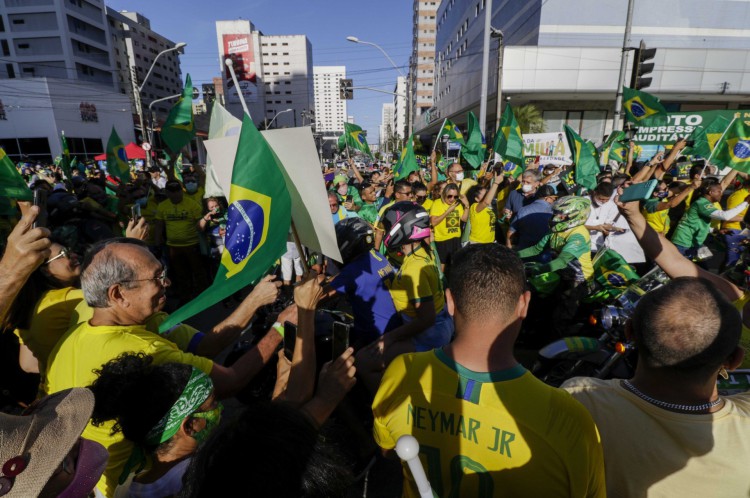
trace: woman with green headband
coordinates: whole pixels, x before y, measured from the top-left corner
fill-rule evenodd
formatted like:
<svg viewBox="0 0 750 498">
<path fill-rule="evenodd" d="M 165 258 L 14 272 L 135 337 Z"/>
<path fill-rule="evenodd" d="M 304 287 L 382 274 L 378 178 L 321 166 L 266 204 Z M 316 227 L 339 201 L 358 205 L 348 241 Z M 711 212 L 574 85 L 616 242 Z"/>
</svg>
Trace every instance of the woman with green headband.
<svg viewBox="0 0 750 498">
<path fill-rule="evenodd" d="M 113 430 L 122 432 L 125 438 L 135 443 L 135 448 L 123 472 L 115 497 L 132 497 L 145 498 L 177 495 L 182 486 L 182 477 L 199 445 L 219 423 L 222 407 L 215 399 L 212 381 L 207 375 L 189 365 L 174 363 L 152 365 L 153 358 L 141 353 L 127 353 L 106 364 L 97 373 L 99 377 L 90 388 L 94 393 L 96 401 L 91 423 L 98 425 L 109 420 L 117 420 Z"/>
</svg>

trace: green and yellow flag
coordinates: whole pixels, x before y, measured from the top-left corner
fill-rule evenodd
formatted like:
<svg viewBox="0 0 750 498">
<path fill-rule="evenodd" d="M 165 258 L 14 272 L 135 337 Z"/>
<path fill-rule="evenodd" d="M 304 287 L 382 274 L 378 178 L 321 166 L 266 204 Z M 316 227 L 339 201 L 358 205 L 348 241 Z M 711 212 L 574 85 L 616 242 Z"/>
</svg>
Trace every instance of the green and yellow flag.
<svg viewBox="0 0 750 498">
<path fill-rule="evenodd" d="M 609 158 L 609 153 L 612 146 L 614 142 L 619 141 L 625 138 L 625 132 L 618 130 L 614 130 L 607 138 L 598 149 L 599 151 L 600 165 L 605 166 Z"/>
<path fill-rule="evenodd" d="M 394 169 L 394 180 L 396 181 L 407 178 L 412 171 L 419 171 L 419 167 L 416 156 L 413 149 L 413 140 L 414 136 L 412 134 L 406 142 L 404 149 L 402 151 L 399 162 Z"/>
<path fill-rule="evenodd" d="M 668 121 L 667 111 L 658 98 L 648 93 L 626 87 L 623 87 L 623 104 L 626 114 L 626 121 L 638 124 L 645 124 L 647 123 L 651 125 L 666 124 Z"/>
<path fill-rule="evenodd" d="M 0 196 L 23 201 L 33 201 L 33 194 L 16 167 L 1 147 L 0 149 Z"/>
<path fill-rule="evenodd" d="M 721 138 L 717 143 L 712 154 L 709 158 L 708 162 L 721 167 L 729 167 L 744 173 L 750 173 L 750 127 L 741 119 L 735 118 L 728 127 Z"/>
<path fill-rule="evenodd" d="M 593 262 L 595 287 L 596 292 L 585 299 L 586 302 L 600 301 L 604 299 L 613 299 L 619 297 L 627 288 L 632 283 L 638 280 L 639 276 L 633 267 L 629 264 L 615 251 L 611 249 L 605 249 L 595 257 Z"/>
<path fill-rule="evenodd" d="M 171 109 L 161 131 L 161 137 L 165 144 L 174 153 L 179 152 L 184 146 L 188 145 L 195 135 L 195 131 L 192 102 L 193 94 L 193 86 L 189 73 L 186 78 L 185 84 L 182 95 L 178 101 Z"/>
<path fill-rule="evenodd" d="M 510 161 L 518 165 L 524 165 L 524 146 L 523 139 L 520 128 L 512 110 L 511 105 L 507 104 L 505 110 L 502 115 L 499 128 L 496 133 L 494 144 L 494 151 L 498 154 L 506 161 Z"/>
<path fill-rule="evenodd" d="M 467 133 L 467 139 L 465 144 L 461 150 L 461 154 L 467 162 L 475 169 L 480 167 L 485 157 L 486 147 L 485 142 L 480 129 L 479 123 L 473 112 L 469 112 L 468 116 Z"/>
<path fill-rule="evenodd" d="M 464 144 L 464 137 L 462 133 L 458 127 L 449 119 L 445 119 L 442 129 L 441 129 L 439 137 L 443 136 L 448 135 L 449 141 Z"/>
<path fill-rule="evenodd" d="M 342 135 L 338 137 L 337 143 L 339 151 L 344 151 L 346 148 L 346 136 L 347 135 L 343 134 Z"/>
<path fill-rule="evenodd" d="M 600 171 L 598 162 L 592 153 L 590 148 L 584 140 L 568 125 L 564 125 L 564 129 L 568 143 L 571 148 L 572 158 L 575 165 L 575 183 L 592 191 L 597 186 L 596 177 Z"/>
<path fill-rule="evenodd" d="M 730 123 L 728 119 L 722 116 L 718 116 L 706 126 L 698 125 L 687 139 L 694 141 L 694 147 L 689 147 L 684 149 L 683 154 L 691 156 L 699 156 L 705 158 L 709 157 L 715 146 Z"/>
<path fill-rule="evenodd" d="M 279 160 L 266 140 L 255 127 L 249 116 L 244 114 L 239 142 L 233 168 L 226 225 L 225 246 L 218 272 L 212 285 L 198 297 L 175 312 L 158 328 L 162 332 L 204 310 L 256 281 L 264 275 L 286 251 L 286 243 L 291 223 L 291 201 Z"/>
<path fill-rule="evenodd" d="M 351 123 L 344 122 L 345 136 L 346 143 L 349 147 L 360 151 L 372 157 L 366 138 L 361 127 Z"/>
<path fill-rule="evenodd" d="M 125 148 L 113 125 L 108 142 L 106 151 L 107 161 L 107 172 L 110 174 L 119 178 L 122 184 L 126 184 L 131 181 L 130 174 L 130 168 Z"/>
<path fill-rule="evenodd" d="M 65 175 L 65 176 L 69 182 L 72 177 L 71 163 L 70 150 L 63 130 L 60 138 L 62 150 L 61 160 L 59 164 Z"/>
<path fill-rule="evenodd" d="M 624 143 L 619 141 L 614 141 L 611 145 L 608 152 L 608 160 L 612 160 L 617 162 L 621 164 L 627 162 L 628 148 Z"/>
</svg>

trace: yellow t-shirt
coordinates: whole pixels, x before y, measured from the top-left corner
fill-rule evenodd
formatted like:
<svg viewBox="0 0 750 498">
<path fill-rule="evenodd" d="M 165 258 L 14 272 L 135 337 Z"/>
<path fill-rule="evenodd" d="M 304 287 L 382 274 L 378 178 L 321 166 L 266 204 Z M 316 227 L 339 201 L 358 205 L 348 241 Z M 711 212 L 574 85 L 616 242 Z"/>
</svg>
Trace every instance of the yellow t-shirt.
<svg viewBox="0 0 750 498">
<path fill-rule="evenodd" d="M 412 318 L 416 317 L 415 303 L 423 303 L 432 301 L 436 315 L 443 310 L 445 305 L 444 294 L 437 266 L 433 257 L 428 254 L 421 246 L 418 250 L 404 257 L 404 260 L 390 284 L 389 290 L 396 309 L 399 313 L 403 313 Z"/>
<path fill-rule="evenodd" d="M 145 326 L 140 325 L 128 326 L 92 326 L 88 323 L 83 323 L 67 332 L 51 352 L 46 377 L 46 384 L 50 394 L 74 387 L 87 387 L 95 381 L 97 376 L 93 371 L 98 369 L 111 360 L 126 352 L 140 352 L 153 356 L 153 364 L 178 363 L 192 365 L 209 375 L 214 365 L 211 360 L 180 351 L 175 344 L 146 330 Z M 97 488 L 107 497 L 113 496 L 119 477 L 133 449 L 133 444 L 123 438 L 121 433 L 110 435 L 114 422 L 107 422 L 98 427 L 88 424 L 81 437 L 101 443 L 109 452 L 109 460 L 104 474 L 97 484 Z"/>
<path fill-rule="evenodd" d="M 459 205 L 439 223 L 433 227 L 433 230 L 436 242 L 440 242 L 461 236 L 461 220 L 464 210 L 463 204 L 459 203 Z M 441 199 L 435 199 L 429 213 L 432 216 L 440 216 L 448 210 L 449 206 Z"/>
<path fill-rule="evenodd" d="M 151 226 L 156 218 L 156 214 L 159 204 L 156 200 L 153 192 L 149 197 L 148 201 L 145 207 L 141 209 L 141 215 Z M 146 244 L 151 246 L 155 245 L 155 231 L 152 226 L 149 232 L 147 237 L 144 241 Z"/>
<path fill-rule="evenodd" d="M 650 200 L 645 203 L 645 204 L 641 211 L 649 225 L 657 232 L 665 235 L 668 233 L 670 225 L 669 210 L 667 209 L 651 212 L 659 203 L 668 201 L 664 200 L 653 202 Z"/>
<path fill-rule="evenodd" d="M 460 194 L 462 195 L 466 195 L 466 194 L 470 188 L 478 184 L 477 181 L 470 178 L 466 178 L 460 182 Z"/>
<path fill-rule="evenodd" d="M 174 247 L 185 247 L 195 245 L 199 243 L 199 232 L 197 226 L 198 222 L 202 216 L 202 210 L 201 206 L 185 195 L 180 203 L 175 204 L 168 200 L 159 204 L 156 213 L 156 219 L 165 223 L 167 245 Z"/>
<path fill-rule="evenodd" d="M 491 206 L 487 206 L 481 211 L 477 213 L 477 207 L 480 203 L 475 203 L 470 206 L 470 212 L 469 216 L 470 226 L 469 241 L 475 243 L 490 243 L 495 242 L 495 232 L 496 216 Z"/>
<path fill-rule="evenodd" d="M 602 449 L 595 425 L 584 407 L 565 392 L 542 383 L 520 365 L 499 372 L 473 372 L 456 363 L 439 348 L 429 352 L 402 355 L 393 360 L 385 373 L 373 404 L 375 441 L 384 449 L 394 448 L 398 439 L 405 434 L 413 435 L 420 444 L 420 458 L 434 492 L 441 497 L 605 497 L 605 488 Z M 404 497 L 420 497 L 411 475 L 404 464 Z"/>
<path fill-rule="evenodd" d="M 710 223 L 711 230 L 712 229 L 720 229 L 722 222 L 721 220 L 716 219 L 712 219 Z M 717 209 L 718 210 L 722 210 L 721 204 L 719 202 L 715 202 L 714 204 L 713 202 L 713 207 Z"/>
<path fill-rule="evenodd" d="M 510 183 L 498 190 L 496 198 L 497 202 L 497 213 L 502 213 L 505 208 L 506 203 L 508 198 L 511 191 L 511 187 Z M 508 222 L 511 220 L 507 220 Z"/>
<path fill-rule="evenodd" d="M 620 379 L 604 380 L 580 377 L 568 381 L 562 386 L 585 406 L 591 414 L 601 434 L 606 470 L 606 485 L 609 498 L 658 497 L 732 497 L 747 496 L 750 485 L 750 475 L 747 471 L 747 462 L 750 457 L 750 447 L 747 443 L 747 431 L 750 426 L 750 392 L 724 397 L 726 405 L 718 411 L 710 414 L 677 413 L 659 408 L 643 400 L 623 387 Z"/>
<path fill-rule="evenodd" d="M 429 213 L 432 206 L 434 202 L 433 199 L 428 198 L 420 205 Z"/>
<path fill-rule="evenodd" d="M 750 189 L 743 188 L 736 191 L 729 196 L 727 200 L 727 211 L 737 206 L 742 203 L 747 196 L 750 195 Z M 742 229 L 740 222 L 723 222 L 722 227 L 723 229 L 740 230 Z M 744 217 L 748 210 L 746 209 L 742 211 L 741 216 Z"/>
</svg>

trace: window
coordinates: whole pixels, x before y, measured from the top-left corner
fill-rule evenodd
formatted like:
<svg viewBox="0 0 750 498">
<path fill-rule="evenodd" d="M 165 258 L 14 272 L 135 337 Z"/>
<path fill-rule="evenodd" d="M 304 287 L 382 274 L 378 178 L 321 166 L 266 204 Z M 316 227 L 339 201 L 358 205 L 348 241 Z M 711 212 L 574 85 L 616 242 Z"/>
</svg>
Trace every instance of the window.
<svg viewBox="0 0 750 498">
<path fill-rule="evenodd" d="M 7 40 L 0 40 L 0 48 L 3 56 L 10 56 L 9 47 Z"/>
<path fill-rule="evenodd" d="M 23 19 L 13 19 L 12 22 L 12 24 L 17 25 L 25 24 L 25 20 Z"/>
</svg>

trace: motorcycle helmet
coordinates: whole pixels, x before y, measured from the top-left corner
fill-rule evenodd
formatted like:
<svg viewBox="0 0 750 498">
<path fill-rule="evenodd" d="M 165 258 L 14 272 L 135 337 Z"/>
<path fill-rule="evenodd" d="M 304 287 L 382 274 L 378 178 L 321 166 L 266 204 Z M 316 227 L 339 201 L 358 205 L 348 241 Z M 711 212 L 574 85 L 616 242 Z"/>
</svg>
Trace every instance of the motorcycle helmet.
<svg viewBox="0 0 750 498">
<path fill-rule="evenodd" d="M 368 251 L 374 247 L 374 238 L 373 231 L 369 224 L 360 218 L 346 218 L 336 223 L 335 230 L 338 245 L 342 258 L 344 264 L 347 264 L 362 254 Z"/>
<path fill-rule="evenodd" d="M 394 204 L 384 213 L 382 222 L 385 233 L 383 242 L 388 250 L 395 250 L 408 243 L 421 241 L 430 237 L 430 225 L 429 216 L 425 209 L 413 202 L 409 201 L 402 201 Z"/>
<path fill-rule="evenodd" d="M 591 207 L 591 202 L 588 197 L 570 196 L 559 198 L 552 206 L 553 215 L 550 221 L 550 225 L 552 232 L 563 232 L 584 224 L 590 215 Z"/>
</svg>

